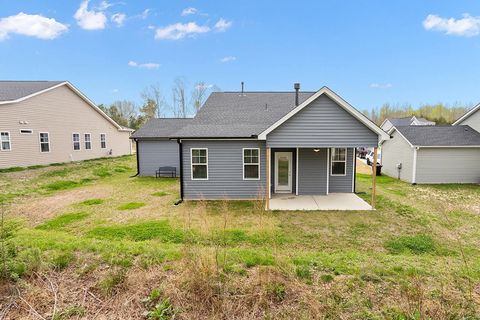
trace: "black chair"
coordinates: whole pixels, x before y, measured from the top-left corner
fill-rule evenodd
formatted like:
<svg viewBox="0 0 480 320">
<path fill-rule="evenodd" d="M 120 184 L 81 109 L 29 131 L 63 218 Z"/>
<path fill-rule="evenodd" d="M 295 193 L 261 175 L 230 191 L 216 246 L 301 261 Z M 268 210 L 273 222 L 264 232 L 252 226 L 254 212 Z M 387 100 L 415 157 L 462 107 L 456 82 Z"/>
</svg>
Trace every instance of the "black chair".
<svg viewBox="0 0 480 320">
<path fill-rule="evenodd" d="M 165 177 L 172 177 L 172 178 L 176 177 L 176 167 L 166 166 L 162 167 L 158 167 L 160 168 L 156 171 L 156 178 Z"/>
</svg>

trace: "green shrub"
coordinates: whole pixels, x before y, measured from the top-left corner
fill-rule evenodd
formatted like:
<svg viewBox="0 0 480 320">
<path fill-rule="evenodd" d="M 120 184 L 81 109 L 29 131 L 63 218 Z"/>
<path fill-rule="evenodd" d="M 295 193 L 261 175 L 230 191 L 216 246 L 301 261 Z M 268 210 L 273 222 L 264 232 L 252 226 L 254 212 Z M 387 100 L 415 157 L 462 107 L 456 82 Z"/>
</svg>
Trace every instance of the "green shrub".
<svg viewBox="0 0 480 320">
<path fill-rule="evenodd" d="M 434 240 L 430 235 L 422 234 L 410 236 L 404 236 L 396 238 L 389 240 L 385 243 L 385 247 L 390 253 L 395 254 L 409 253 L 414 254 L 422 254 L 431 253 L 436 250 L 436 245 Z"/>
<path fill-rule="evenodd" d="M 126 203 L 118 207 L 119 210 L 131 210 L 140 208 L 146 205 L 145 203 L 141 202 L 129 202 L 131 203 Z"/>
<path fill-rule="evenodd" d="M 76 213 L 70 213 L 58 216 L 36 227 L 37 229 L 46 230 L 50 230 L 59 229 L 75 222 L 78 221 L 82 220 L 89 216 L 89 214 L 84 212 L 80 212 Z"/>
</svg>

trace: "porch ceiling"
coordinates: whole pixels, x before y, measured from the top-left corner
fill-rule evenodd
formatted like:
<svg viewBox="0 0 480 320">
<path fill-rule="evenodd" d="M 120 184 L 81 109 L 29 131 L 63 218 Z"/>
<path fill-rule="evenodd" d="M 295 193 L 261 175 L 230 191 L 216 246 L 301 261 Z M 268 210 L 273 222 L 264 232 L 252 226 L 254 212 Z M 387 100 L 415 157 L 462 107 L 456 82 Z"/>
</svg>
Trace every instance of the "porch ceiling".
<svg viewBox="0 0 480 320">
<path fill-rule="evenodd" d="M 269 205 L 271 210 L 347 210 L 372 210 L 372 207 L 362 199 L 353 193 L 331 193 L 327 195 L 301 195 L 297 196 L 290 194 L 274 194 L 270 200 Z"/>
</svg>

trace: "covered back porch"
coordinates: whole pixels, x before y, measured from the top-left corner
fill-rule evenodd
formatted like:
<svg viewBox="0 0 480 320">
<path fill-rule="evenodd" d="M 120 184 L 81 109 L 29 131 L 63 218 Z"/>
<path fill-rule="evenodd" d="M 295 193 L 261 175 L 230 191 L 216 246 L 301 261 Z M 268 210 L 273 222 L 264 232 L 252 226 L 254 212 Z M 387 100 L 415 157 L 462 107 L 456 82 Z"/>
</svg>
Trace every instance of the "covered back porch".
<svg viewBox="0 0 480 320">
<path fill-rule="evenodd" d="M 267 178 L 267 208 L 273 210 L 372 210 L 375 205 L 375 176 L 372 174 L 372 198 L 371 205 L 355 194 L 356 158 L 356 147 L 290 148 L 267 148 L 266 166 Z"/>
</svg>

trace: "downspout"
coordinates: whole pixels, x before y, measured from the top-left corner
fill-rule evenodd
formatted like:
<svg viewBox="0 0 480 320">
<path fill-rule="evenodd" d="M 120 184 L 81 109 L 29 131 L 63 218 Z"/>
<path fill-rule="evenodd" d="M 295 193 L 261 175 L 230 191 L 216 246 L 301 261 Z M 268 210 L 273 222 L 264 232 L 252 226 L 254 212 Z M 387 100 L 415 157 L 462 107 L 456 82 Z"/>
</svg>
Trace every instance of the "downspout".
<svg viewBox="0 0 480 320">
<path fill-rule="evenodd" d="M 180 164 L 179 162 L 180 176 L 180 199 L 174 203 L 176 204 L 174 205 L 178 205 L 183 202 L 184 197 L 184 193 L 183 188 L 184 190 L 183 171 L 183 148 L 182 143 L 180 139 L 177 139 L 177 142 L 179 146 L 179 158 Z"/>
<path fill-rule="evenodd" d="M 132 177 L 137 177 L 140 173 L 139 158 L 138 143 L 138 139 L 132 139 L 135 141 L 136 151 L 136 155 L 137 169 L 137 173 L 134 175 L 130 177 L 134 178 Z"/>
<path fill-rule="evenodd" d="M 416 185 L 416 179 L 417 155 L 418 147 L 413 147 L 413 158 L 412 181 L 412 185 Z"/>
</svg>

